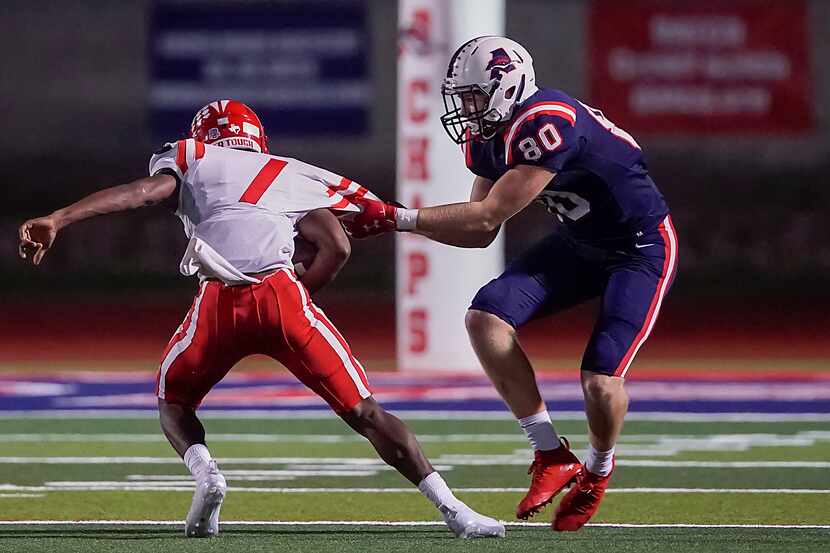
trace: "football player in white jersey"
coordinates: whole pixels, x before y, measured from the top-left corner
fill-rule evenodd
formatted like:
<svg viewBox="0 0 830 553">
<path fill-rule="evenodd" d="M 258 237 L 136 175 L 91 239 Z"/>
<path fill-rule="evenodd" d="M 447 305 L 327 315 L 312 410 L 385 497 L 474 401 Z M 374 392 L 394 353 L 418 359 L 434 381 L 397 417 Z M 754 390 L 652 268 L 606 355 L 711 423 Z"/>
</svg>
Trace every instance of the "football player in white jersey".
<svg viewBox="0 0 830 553">
<path fill-rule="evenodd" d="M 196 480 L 196 489 L 185 526 L 186 536 L 215 537 L 227 485 L 206 445 L 204 429 L 195 411 L 212 387 L 243 357 L 257 353 L 273 357 L 325 400 L 347 424 L 370 441 L 382 459 L 413 483 L 441 512 L 449 528 L 459 537 L 504 537 L 503 524 L 479 514 L 457 499 L 424 455 L 413 433 L 398 419 L 384 410 L 373 398 L 364 370 L 337 329 L 311 299 L 309 294 L 332 280 L 349 256 L 349 241 L 333 212 L 359 211 L 348 198 L 371 194 L 353 181 L 294 159 L 269 155 L 264 128 L 255 113 L 240 101 L 224 100 L 205 105 L 194 118 L 189 139 L 166 145 L 150 158 L 149 176 L 130 183 L 101 190 L 47 216 L 26 221 L 19 229 L 20 255 L 38 265 L 63 227 L 94 216 L 159 204 L 169 204 L 182 221 L 189 243 L 179 269 L 184 275 L 199 275 L 200 287 L 192 307 L 166 347 L 157 377 L 157 396 L 162 429 Z M 294 239 L 298 232 L 319 250 L 299 279 L 293 270 Z"/>
</svg>

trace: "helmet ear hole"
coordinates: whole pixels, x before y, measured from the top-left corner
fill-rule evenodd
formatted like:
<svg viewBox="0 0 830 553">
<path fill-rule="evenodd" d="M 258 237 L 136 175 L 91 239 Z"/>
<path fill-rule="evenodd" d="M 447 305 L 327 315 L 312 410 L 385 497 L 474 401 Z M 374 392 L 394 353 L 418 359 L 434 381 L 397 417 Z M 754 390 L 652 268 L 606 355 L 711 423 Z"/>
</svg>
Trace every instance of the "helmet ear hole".
<svg viewBox="0 0 830 553">
<path fill-rule="evenodd" d="M 513 98 L 514 95 L 517 87 L 513 86 L 506 90 L 506 91 L 504 95 L 505 99 L 509 100 Z"/>
</svg>

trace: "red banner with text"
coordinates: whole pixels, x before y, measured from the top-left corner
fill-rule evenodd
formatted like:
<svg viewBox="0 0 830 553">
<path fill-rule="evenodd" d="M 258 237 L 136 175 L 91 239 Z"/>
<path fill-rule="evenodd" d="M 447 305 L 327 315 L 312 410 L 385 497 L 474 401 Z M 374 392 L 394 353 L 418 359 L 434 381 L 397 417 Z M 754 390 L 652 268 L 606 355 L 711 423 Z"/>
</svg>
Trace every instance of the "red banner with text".
<svg viewBox="0 0 830 553">
<path fill-rule="evenodd" d="M 591 101 L 617 123 L 633 132 L 688 134 L 705 132 L 750 134 L 779 132 L 792 133 L 807 131 L 813 126 L 806 9 L 804 1 L 723 0 L 706 2 L 662 2 L 651 0 L 594 0 L 589 20 L 589 34 L 591 58 Z"/>
</svg>

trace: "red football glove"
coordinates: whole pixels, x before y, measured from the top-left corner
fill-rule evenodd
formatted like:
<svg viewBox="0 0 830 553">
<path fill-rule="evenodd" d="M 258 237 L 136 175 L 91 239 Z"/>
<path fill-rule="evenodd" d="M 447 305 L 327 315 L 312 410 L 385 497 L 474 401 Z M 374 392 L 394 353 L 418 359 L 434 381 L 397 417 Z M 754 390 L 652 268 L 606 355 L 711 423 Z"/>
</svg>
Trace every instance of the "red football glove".
<svg viewBox="0 0 830 553">
<path fill-rule="evenodd" d="M 389 203 L 364 197 L 349 197 L 350 201 L 361 208 L 361 212 L 343 223 L 345 230 L 354 238 L 364 238 L 377 235 L 396 230 L 396 220 L 395 215 L 398 207 Z"/>
</svg>

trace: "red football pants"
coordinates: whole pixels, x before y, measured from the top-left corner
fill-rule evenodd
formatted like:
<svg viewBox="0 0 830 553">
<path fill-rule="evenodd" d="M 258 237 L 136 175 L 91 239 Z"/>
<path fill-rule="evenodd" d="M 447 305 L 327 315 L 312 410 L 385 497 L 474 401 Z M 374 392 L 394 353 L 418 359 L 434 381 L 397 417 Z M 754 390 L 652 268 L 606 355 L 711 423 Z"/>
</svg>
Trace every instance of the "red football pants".
<svg viewBox="0 0 830 553">
<path fill-rule="evenodd" d="M 371 393 L 363 367 L 354 357 L 348 344 L 324 313 L 312 301 L 306 289 L 289 269 L 281 269 L 264 278 L 260 285 L 227 286 L 217 281 L 203 281 L 190 310 L 166 347 L 157 377 L 157 396 L 167 401 L 196 408 L 207 394 L 230 370 L 240 359 L 252 354 L 265 354 L 280 362 L 304 384 L 320 396 L 338 413 L 349 411 Z"/>
</svg>

